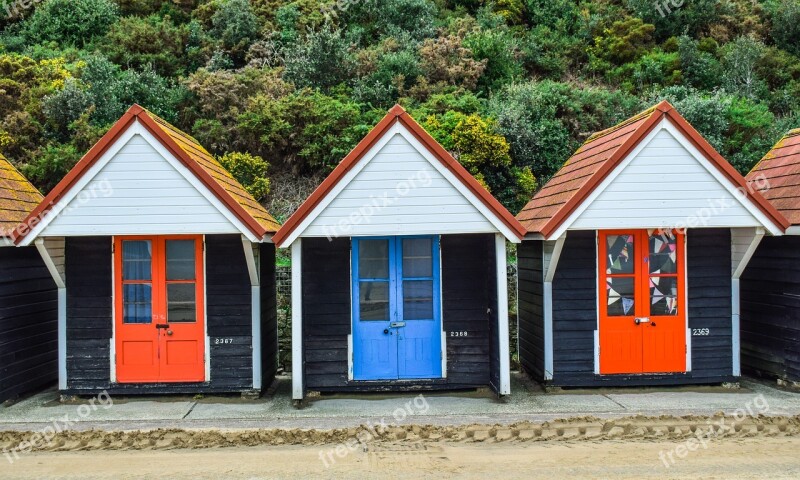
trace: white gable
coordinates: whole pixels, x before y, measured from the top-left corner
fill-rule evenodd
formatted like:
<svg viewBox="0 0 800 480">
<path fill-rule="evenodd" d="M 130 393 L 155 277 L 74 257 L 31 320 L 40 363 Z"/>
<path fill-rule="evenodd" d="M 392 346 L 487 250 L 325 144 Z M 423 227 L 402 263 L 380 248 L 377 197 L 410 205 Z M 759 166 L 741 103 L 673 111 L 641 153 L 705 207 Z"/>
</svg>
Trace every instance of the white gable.
<svg viewBox="0 0 800 480">
<path fill-rule="evenodd" d="M 597 188 L 561 228 L 576 229 L 742 227 L 774 227 L 749 199 L 745 196 L 667 120 L 663 120 Z"/>
<path fill-rule="evenodd" d="M 319 206 L 297 230 L 297 235 L 304 237 L 338 237 L 427 234 L 488 233 L 505 232 L 491 213 L 463 184 L 436 159 L 402 126 L 396 124 L 358 163 Z"/>
<path fill-rule="evenodd" d="M 148 132 L 137 124 L 132 126 L 104 156 L 93 166 L 46 217 L 39 232 L 34 231 L 30 238 L 38 236 L 127 235 L 244 233 L 248 232 L 195 176 Z"/>
</svg>

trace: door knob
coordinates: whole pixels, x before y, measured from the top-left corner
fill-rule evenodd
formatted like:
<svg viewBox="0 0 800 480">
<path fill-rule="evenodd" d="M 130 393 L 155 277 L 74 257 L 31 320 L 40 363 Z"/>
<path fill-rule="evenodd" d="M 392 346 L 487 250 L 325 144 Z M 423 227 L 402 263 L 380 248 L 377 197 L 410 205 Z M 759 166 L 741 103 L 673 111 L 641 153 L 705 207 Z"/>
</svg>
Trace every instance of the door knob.
<svg viewBox="0 0 800 480">
<path fill-rule="evenodd" d="M 656 323 L 655 322 L 651 322 L 651 326 L 655 327 L 656 325 Z"/>
<path fill-rule="evenodd" d="M 168 336 L 172 336 L 173 335 L 173 331 L 171 330 L 167 330 L 167 334 Z"/>
</svg>

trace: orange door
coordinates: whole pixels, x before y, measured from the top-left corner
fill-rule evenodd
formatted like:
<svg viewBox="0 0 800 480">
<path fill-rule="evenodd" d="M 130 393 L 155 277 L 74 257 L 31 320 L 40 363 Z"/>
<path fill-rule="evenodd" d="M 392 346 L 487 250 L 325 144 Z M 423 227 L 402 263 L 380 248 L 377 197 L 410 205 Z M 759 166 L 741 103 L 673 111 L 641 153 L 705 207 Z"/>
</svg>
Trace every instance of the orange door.
<svg viewBox="0 0 800 480">
<path fill-rule="evenodd" d="M 195 382 L 205 381 L 205 348 L 203 284 L 202 237 L 174 236 L 176 237 L 123 237 L 115 239 L 116 365 L 118 383 Z"/>
<path fill-rule="evenodd" d="M 685 328 L 683 235 L 672 232 L 633 230 L 629 231 L 605 231 L 600 233 L 599 244 L 600 261 L 599 274 L 601 296 L 599 333 L 601 374 L 663 373 L 685 371 Z"/>
</svg>

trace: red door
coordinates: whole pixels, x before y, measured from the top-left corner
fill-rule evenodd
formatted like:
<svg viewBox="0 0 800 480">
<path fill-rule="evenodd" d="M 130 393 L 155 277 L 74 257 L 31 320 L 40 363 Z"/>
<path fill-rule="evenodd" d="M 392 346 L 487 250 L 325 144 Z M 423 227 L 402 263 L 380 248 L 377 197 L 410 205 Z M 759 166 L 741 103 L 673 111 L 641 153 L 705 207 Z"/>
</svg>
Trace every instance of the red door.
<svg viewBox="0 0 800 480">
<path fill-rule="evenodd" d="M 117 381 L 121 383 L 198 382 L 205 380 L 204 290 L 202 248 L 202 236 L 154 236 L 150 237 L 119 237 L 115 239 L 115 336 Z"/>
<path fill-rule="evenodd" d="M 600 374 L 660 373 L 684 372 L 686 368 L 686 356 L 684 236 L 675 232 L 632 230 L 628 231 L 605 231 L 600 233 L 599 246 L 600 259 L 599 276 L 601 297 L 599 334 L 600 340 Z"/>
</svg>

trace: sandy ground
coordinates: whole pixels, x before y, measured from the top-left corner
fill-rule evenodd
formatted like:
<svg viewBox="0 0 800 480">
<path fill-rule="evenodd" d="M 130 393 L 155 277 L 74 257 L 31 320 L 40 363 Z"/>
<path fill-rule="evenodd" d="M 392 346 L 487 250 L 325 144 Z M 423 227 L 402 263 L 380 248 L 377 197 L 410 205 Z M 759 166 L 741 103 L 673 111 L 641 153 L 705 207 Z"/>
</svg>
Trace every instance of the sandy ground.
<svg viewBox="0 0 800 480">
<path fill-rule="evenodd" d="M 598 441 L 492 444 L 382 442 L 345 455 L 326 467 L 319 457 L 325 457 L 333 446 L 285 446 L 135 451 L 43 452 L 29 454 L 13 465 L 0 464 L 0 478 L 5 480 L 26 479 L 132 479 L 136 478 L 171 479 L 207 479 L 340 478 L 347 479 L 370 478 L 475 478 L 532 479 L 545 478 L 686 479 L 793 479 L 800 478 L 800 439 L 796 437 L 748 438 L 717 439 L 680 459 L 673 455 L 675 462 L 668 469 L 659 457 L 659 453 L 674 452 L 680 442 L 613 440 Z"/>
</svg>

